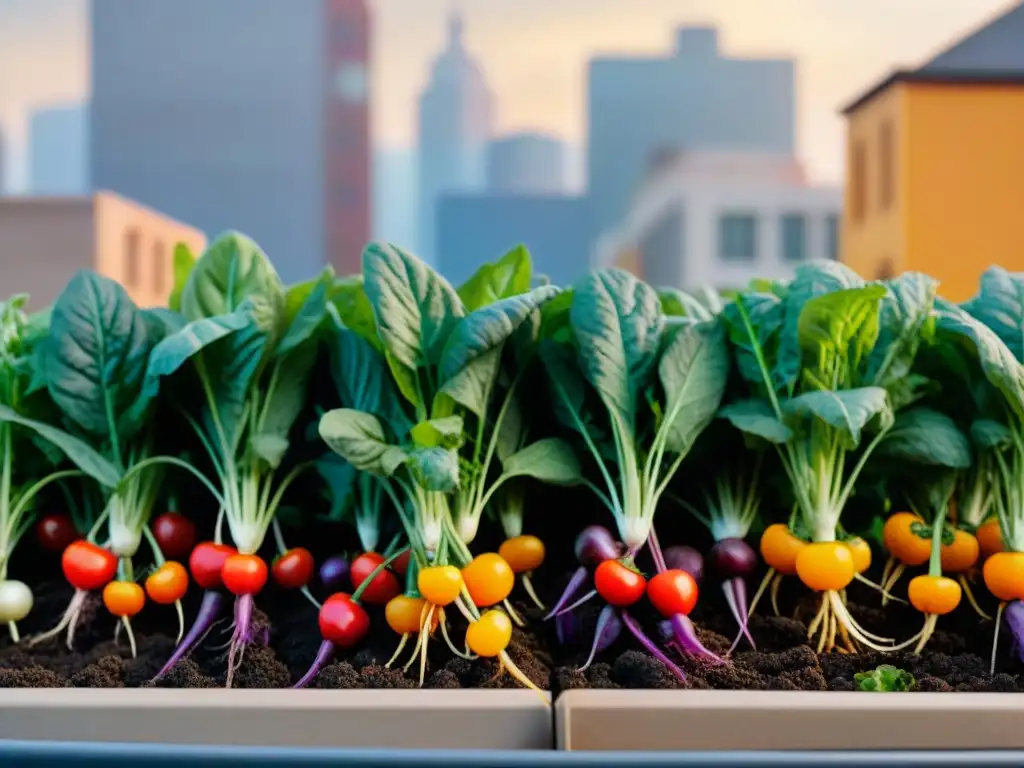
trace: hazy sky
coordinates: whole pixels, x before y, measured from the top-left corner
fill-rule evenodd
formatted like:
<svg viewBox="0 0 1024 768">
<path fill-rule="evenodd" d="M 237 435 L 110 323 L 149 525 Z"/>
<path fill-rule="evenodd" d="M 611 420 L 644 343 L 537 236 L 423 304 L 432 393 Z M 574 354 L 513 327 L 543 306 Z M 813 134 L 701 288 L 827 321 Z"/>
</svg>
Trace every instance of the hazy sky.
<svg viewBox="0 0 1024 768">
<path fill-rule="evenodd" d="M 793 55 L 798 61 L 798 119 L 801 154 L 815 178 L 837 180 L 842 172 L 842 125 L 835 108 L 895 66 L 916 64 L 1013 2 L 1006 0 L 456 0 L 464 11 L 467 44 L 479 57 L 498 100 L 498 121 L 500 130 L 532 127 L 553 130 L 576 142 L 583 138 L 586 60 L 596 52 L 655 54 L 670 49 L 674 27 L 683 23 L 712 23 L 719 26 L 723 49 L 732 56 Z M 0 118 L 17 143 L 24 141 L 24 110 L 38 105 L 84 97 L 88 81 L 87 62 L 86 0 L 0 0 Z M 376 15 L 374 117 L 378 142 L 391 146 L 408 145 L 413 137 L 415 98 L 424 83 L 430 60 L 444 44 L 444 20 L 453 0 L 372 0 Z M 137 0 L 141 2 L 174 2 L 170 0 Z"/>
</svg>

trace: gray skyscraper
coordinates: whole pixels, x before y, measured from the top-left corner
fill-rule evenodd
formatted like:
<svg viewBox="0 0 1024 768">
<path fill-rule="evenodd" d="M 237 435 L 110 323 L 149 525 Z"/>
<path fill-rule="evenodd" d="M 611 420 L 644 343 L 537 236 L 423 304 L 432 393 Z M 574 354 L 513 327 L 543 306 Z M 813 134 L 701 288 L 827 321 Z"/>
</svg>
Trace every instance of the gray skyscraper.
<svg viewBox="0 0 1024 768">
<path fill-rule="evenodd" d="M 655 155 L 665 150 L 746 150 L 792 154 L 795 147 L 795 62 L 790 59 L 736 59 L 720 54 L 716 29 L 699 27 L 678 29 L 675 54 L 666 58 L 597 57 L 589 64 L 587 173 L 594 233 L 616 226 L 631 195 Z"/>
<path fill-rule="evenodd" d="M 462 18 L 454 11 L 449 19 L 447 48 L 434 60 L 429 84 L 420 96 L 419 110 L 418 168 L 419 172 L 419 225 L 417 250 L 427 261 L 433 261 L 436 255 L 437 210 L 439 197 L 447 194 L 480 191 L 485 184 L 485 161 L 492 120 L 492 95 L 486 83 L 481 66 L 464 47 Z"/>
<path fill-rule="evenodd" d="M 29 188 L 32 193 L 40 195 L 83 195 L 89 188 L 88 155 L 89 108 L 87 104 L 71 104 L 40 109 L 32 112 L 29 118 Z"/>
<path fill-rule="evenodd" d="M 522 133 L 500 137 L 489 144 L 487 159 L 487 189 L 489 193 L 557 195 L 566 193 L 567 158 L 565 145 L 555 137 L 534 133 Z"/>
</svg>

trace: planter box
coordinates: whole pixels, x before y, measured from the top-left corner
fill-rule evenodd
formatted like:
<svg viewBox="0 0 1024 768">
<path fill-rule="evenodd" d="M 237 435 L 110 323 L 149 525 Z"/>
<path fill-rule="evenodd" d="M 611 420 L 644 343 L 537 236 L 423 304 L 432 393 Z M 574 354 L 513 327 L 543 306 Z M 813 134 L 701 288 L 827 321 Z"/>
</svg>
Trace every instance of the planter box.
<svg viewBox="0 0 1024 768">
<path fill-rule="evenodd" d="M 121 741 L 190 745 L 243 745 L 259 747 L 321 747 L 419 749 L 552 749 L 553 737 L 551 711 L 534 692 L 523 690 L 370 690 L 348 691 L 312 690 L 244 690 L 84 689 L 0 689 L 0 740 Z"/>
<path fill-rule="evenodd" d="M 647 690 L 613 691 L 574 690 L 563 693 L 556 702 L 556 731 L 559 750 L 687 751 L 726 750 L 1024 750 L 1024 695 L 977 693 L 878 693 L 759 691 L 667 691 Z"/>
</svg>

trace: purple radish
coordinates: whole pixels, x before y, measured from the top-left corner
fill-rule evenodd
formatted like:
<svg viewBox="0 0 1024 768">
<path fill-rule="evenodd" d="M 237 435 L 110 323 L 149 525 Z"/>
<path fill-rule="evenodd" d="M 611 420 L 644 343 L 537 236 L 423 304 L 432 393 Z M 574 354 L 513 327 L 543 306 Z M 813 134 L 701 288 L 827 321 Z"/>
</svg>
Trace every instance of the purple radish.
<svg viewBox="0 0 1024 768">
<path fill-rule="evenodd" d="M 1013 646 L 1021 660 L 1024 661 L 1024 602 L 1016 600 L 1007 604 L 1004 613 L 1005 622 L 1013 638 Z M 992 663 L 994 671 L 995 658 L 993 655 Z M 996 630 L 998 633 L 998 626 Z"/>
<path fill-rule="evenodd" d="M 680 650 L 692 656 L 706 659 L 719 664 L 727 663 L 723 659 L 706 648 L 697 636 L 696 630 L 691 620 L 685 614 L 675 614 L 669 620 L 672 635 Z"/>
<path fill-rule="evenodd" d="M 741 578 L 733 578 L 722 581 L 722 587 L 727 604 L 739 627 L 739 631 L 729 650 L 730 655 L 735 650 L 741 638 L 746 638 L 752 649 L 756 650 L 756 644 L 749 631 L 747 590 L 745 580 Z"/>
<path fill-rule="evenodd" d="M 544 620 L 548 620 L 553 617 L 561 615 L 565 607 L 579 592 L 587 578 L 587 569 L 581 565 L 573 574 L 558 600 L 546 616 Z"/>
<path fill-rule="evenodd" d="M 316 677 L 322 669 L 331 659 L 334 653 L 336 647 L 334 643 L 328 640 L 324 640 L 319 647 L 318 652 L 312 664 L 307 672 L 303 676 L 293 687 L 298 689 L 307 687 Z"/>
<path fill-rule="evenodd" d="M 547 620 L 559 614 L 579 592 L 587 576 L 588 568 L 595 567 L 606 560 L 615 559 L 621 554 L 621 548 L 609 530 L 601 525 L 590 525 L 583 529 L 575 539 L 574 552 L 580 566 L 574 573 L 565 589 L 545 618 Z"/>
<path fill-rule="evenodd" d="M 564 613 L 555 617 L 555 630 L 557 639 L 560 645 L 567 646 L 575 645 L 579 639 L 580 629 L 578 617 L 571 613 Z"/>
<path fill-rule="evenodd" d="M 350 567 L 346 558 L 341 555 L 335 555 L 326 559 L 321 565 L 319 571 L 319 578 L 322 585 L 333 592 L 347 587 L 350 573 Z"/>
<path fill-rule="evenodd" d="M 662 662 L 670 672 L 682 681 L 686 681 L 686 676 L 682 669 L 668 658 L 665 654 L 643 631 L 637 622 L 626 612 L 622 610 L 621 615 L 621 621 L 625 626 L 634 636 L 647 652 Z"/>
<path fill-rule="evenodd" d="M 220 592 L 213 590 L 207 590 L 204 594 L 196 619 L 189 631 L 165 665 L 155 677 L 154 681 L 161 679 L 174 668 L 177 664 L 197 647 L 219 619 L 225 607 L 225 596 Z"/>
<path fill-rule="evenodd" d="M 234 616 L 235 620 L 233 633 L 230 643 L 227 665 L 227 673 L 225 687 L 230 688 L 233 680 L 234 673 L 241 663 L 245 648 L 253 642 L 254 636 L 252 621 L 254 606 L 254 596 L 250 594 L 244 594 L 236 597 Z"/>
<path fill-rule="evenodd" d="M 727 604 L 739 628 L 739 632 L 729 652 L 735 649 L 741 638 L 746 638 L 752 648 L 757 648 L 748 629 L 748 602 L 745 578 L 755 570 L 759 562 L 756 552 L 741 538 L 725 538 L 716 543 L 709 554 L 709 562 L 712 569 L 722 580 L 722 588 Z"/>
<path fill-rule="evenodd" d="M 664 549 L 663 554 L 667 570 L 681 570 L 689 574 L 696 582 L 701 583 L 704 571 L 704 559 L 701 553 L 693 547 L 682 545 L 674 545 Z"/>
<path fill-rule="evenodd" d="M 584 671 L 589 668 L 598 654 L 606 650 L 618 640 L 622 631 L 622 622 L 618 615 L 617 609 L 610 605 L 606 605 L 599 614 L 596 624 L 593 643 L 588 658 L 578 671 Z"/>
</svg>

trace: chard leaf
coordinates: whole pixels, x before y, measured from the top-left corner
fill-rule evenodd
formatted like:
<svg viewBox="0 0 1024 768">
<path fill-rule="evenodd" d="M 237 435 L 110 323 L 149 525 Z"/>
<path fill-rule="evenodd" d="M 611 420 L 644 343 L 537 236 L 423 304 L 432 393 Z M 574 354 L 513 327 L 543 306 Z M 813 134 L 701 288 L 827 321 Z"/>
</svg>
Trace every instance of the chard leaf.
<svg viewBox="0 0 1024 768">
<path fill-rule="evenodd" d="M 383 354 L 384 347 L 378 334 L 373 307 L 366 293 L 361 276 L 357 276 L 334 281 L 329 292 L 329 300 L 344 326 L 354 332 Z"/>
<path fill-rule="evenodd" d="M 0 405 L 0 421 L 16 424 L 31 430 L 50 445 L 57 449 L 73 463 L 80 470 L 107 488 L 113 488 L 117 486 L 121 478 L 119 471 L 114 465 L 85 442 L 51 425 L 22 416 L 6 405 Z"/>
<path fill-rule="evenodd" d="M 874 417 L 881 415 L 889 409 L 888 399 L 886 390 L 880 387 L 863 387 L 836 391 L 822 390 L 802 394 L 785 402 L 782 407 L 786 414 L 801 420 L 813 417 L 827 424 L 847 436 L 852 447 L 859 445 L 862 431 Z"/>
<path fill-rule="evenodd" d="M 276 468 L 288 446 L 288 437 L 293 425 L 305 405 L 313 366 L 316 356 L 316 348 L 310 345 L 298 347 L 275 362 L 255 434 L 249 437 L 256 454 L 267 461 L 271 467 Z"/>
<path fill-rule="evenodd" d="M 400 395 L 391 376 L 386 358 L 369 342 L 354 332 L 344 328 L 337 330 L 330 352 L 330 373 L 342 403 L 345 407 L 378 415 L 390 425 L 394 434 L 403 436 L 411 427 L 400 405 Z"/>
<path fill-rule="evenodd" d="M 889 388 L 909 375 L 922 342 L 930 342 L 934 334 L 934 321 L 932 310 L 939 282 L 921 273 L 910 272 L 886 283 L 888 290 L 881 303 L 878 341 L 869 357 L 867 382 Z M 894 401 L 894 408 L 899 409 L 899 405 Z"/>
<path fill-rule="evenodd" d="M 841 263 L 830 261 L 804 265 L 797 268 L 795 277 L 786 287 L 783 303 L 783 319 L 773 377 L 774 383 L 791 391 L 798 380 L 802 364 L 801 347 L 799 333 L 800 316 L 806 303 L 817 296 L 846 289 L 863 287 L 865 283 L 861 277 Z"/>
<path fill-rule="evenodd" d="M 278 434 L 268 433 L 257 433 L 250 438 L 250 448 L 253 455 L 265 463 L 269 468 L 274 469 L 278 468 L 289 446 L 288 439 Z"/>
<path fill-rule="evenodd" d="M 252 318 L 246 307 L 231 314 L 192 321 L 183 326 L 179 331 L 167 337 L 155 346 L 149 358 L 146 370 L 143 393 L 152 396 L 158 391 L 160 379 L 173 374 L 195 355 L 211 344 L 252 324 Z"/>
<path fill-rule="evenodd" d="M 566 345 L 552 341 L 542 341 L 538 347 L 538 353 L 544 366 L 551 395 L 551 406 L 558 421 L 565 427 L 580 432 L 580 426 L 576 419 L 584 420 L 584 410 L 586 398 L 586 384 L 575 363 L 575 356 L 572 349 Z"/>
<path fill-rule="evenodd" d="M 665 444 L 668 451 L 678 455 L 687 453 L 700 434 L 715 417 L 725 391 L 729 372 L 729 356 L 722 324 L 714 320 L 680 327 L 672 334 L 659 360 L 658 373 L 666 399 L 664 408 L 665 422 L 662 428 L 667 430 Z"/>
<path fill-rule="evenodd" d="M 1003 450 L 1012 443 L 1013 435 L 1011 430 L 1006 426 L 996 421 L 989 419 L 978 419 L 971 424 L 970 431 L 971 441 L 981 450 Z"/>
<path fill-rule="evenodd" d="M 422 448 L 416 447 L 406 451 L 404 463 L 412 476 L 420 486 L 429 491 L 445 493 L 451 492 L 459 487 L 459 458 L 457 452 L 443 447 Z"/>
<path fill-rule="evenodd" d="M 783 306 L 779 297 L 769 293 L 742 294 L 737 300 L 725 305 L 722 314 L 728 330 L 729 339 L 733 347 L 738 370 L 745 381 L 759 390 L 765 386 L 765 377 L 754 353 L 754 340 L 760 346 L 765 357 L 766 365 L 771 365 L 778 336 L 783 320 Z M 741 301 L 754 334 L 752 340 L 743 319 L 737 301 Z"/>
<path fill-rule="evenodd" d="M 669 287 L 658 288 L 662 310 L 665 315 L 671 317 L 684 317 L 691 318 L 697 321 L 704 321 L 712 319 L 715 313 L 696 297 L 681 290 Z"/>
<path fill-rule="evenodd" d="M 570 343 L 572 338 L 570 314 L 575 294 L 575 290 L 567 289 L 542 306 L 540 324 L 538 335 L 538 340 L 550 340 L 561 343 Z"/>
<path fill-rule="evenodd" d="M 418 258 L 395 246 L 373 243 L 362 254 L 366 293 L 373 308 L 379 336 L 387 351 L 391 369 L 402 372 L 398 377 L 403 394 L 417 407 L 425 405 L 410 385 L 418 369 L 437 364 L 449 335 L 465 313 L 461 300 L 450 285 Z"/>
<path fill-rule="evenodd" d="M 330 410 L 321 417 L 319 425 L 319 433 L 330 449 L 342 457 L 356 469 L 380 475 L 392 474 L 385 466 L 385 456 L 391 452 L 393 447 L 387 443 L 383 426 L 378 418 L 371 414 L 346 408 Z"/>
<path fill-rule="evenodd" d="M 922 399 L 931 392 L 936 391 L 940 388 L 938 384 L 925 376 L 917 373 L 908 373 L 902 377 L 889 380 L 885 387 L 889 394 L 889 398 L 892 409 L 896 412 Z"/>
<path fill-rule="evenodd" d="M 346 511 L 355 498 L 356 481 L 358 470 L 339 455 L 334 453 L 330 453 L 315 462 L 315 468 L 326 484 L 331 507 L 326 519 L 333 522 L 340 522 L 344 517 Z"/>
<path fill-rule="evenodd" d="M 286 329 L 283 337 L 277 346 L 275 353 L 278 357 L 286 356 L 313 336 L 327 315 L 328 286 L 334 271 L 328 268 L 323 274 L 314 280 L 294 286 L 286 292 L 284 309 Z"/>
<path fill-rule="evenodd" d="M 168 308 L 175 312 L 181 312 L 181 300 L 185 285 L 196 263 L 196 258 L 187 244 L 182 242 L 176 245 L 173 254 L 173 271 L 174 283 L 172 291 L 168 299 Z"/>
<path fill-rule="evenodd" d="M 495 453 L 500 461 L 504 464 L 510 456 L 524 446 L 528 429 L 528 423 L 523 410 L 518 391 L 507 395 L 509 399 L 496 436 Z"/>
<path fill-rule="evenodd" d="M 268 258 L 253 240 L 237 232 L 228 232 L 218 237 L 194 265 L 181 292 L 181 312 L 189 321 L 229 314 L 240 308 L 248 298 L 259 297 L 273 315 L 275 326 L 283 311 L 284 291 L 281 281 Z"/>
<path fill-rule="evenodd" d="M 471 278 L 458 289 L 458 294 L 468 311 L 472 312 L 497 301 L 526 293 L 530 290 L 532 277 L 532 261 L 528 250 L 522 245 L 518 245 L 496 262 L 483 264 Z"/>
<path fill-rule="evenodd" d="M 927 407 L 915 407 L 897 414 L 893 426 L 876 448 L 876 455 L 908 461 L 921 465 L 942 467 L 954 469 L 968 469 L 972 464 L 972 455 L 969 441 L 948 416 Z"/>
<path fill-rule="evenodd" d="M 1003 342 L 1014 356 L 1018 362 L 1024 361 L 1024 276 L 1019 273 L 1011 273 L 999 266 L 991 266 L 981 276 L 979 294 L 963 305 L 964 310 L 992 330 Z"/>
<path fill-rule="evenodd" d="M 440 393 L 449 397 L 481 418 L 485 417 L 497 374 L 503 345 L 538 307 L 558 294 L 558 288 L 543 286 L 527 293 L 498 301 L 475 311 L 458 321 L 445 344 L 439 367 Z"/>
<path fill-rule="evenodd" d="M 502 474 L 507 477 L 528 476 L 553 485 L 573 485 L 581 482 L 582 470 L 579 461 L 572 447 L 566 442 L 558 438 L 546 438 L 526 446 L 503 461 Z"/>
<path fill-rule="evenodd" d="M 80 271 L 71 280 L 55 303 L 51 318 L 50 342 L 44 347 L 43 369 L 50 396 L 67 417 L 86 433 L 98 438 L 109 438 L 114 429 L 122 437 L 130 437 L 141 427 L 141 418 L 118 422 L 119 415 L 135 402 L 140 409 L 139 416 L 143 415 L 153 397 L 138 401 L 151 348 L 154 344 L 146 318 L 117 282 L 90 272 Z"/>
<path fill-rule="evenodd" d="M 742 432 L 758 437 L 775 444 L 782 444 L 788 442 L 793 436 L 792 430 L 779 420 L 769 403 L 759 399 L 750 399 L 727 404 L 719 410 L 719 417 L 727 419 L 733 426 Z"/>
<path fill-rule="evenodd" d="M 461 447 L 464 441 L 462 416 L 454 415 L 448 417 L 426 420 L 414 426 L 410 432 L 410 436 L 416 446 L 422 448 L 430 448 L 441 447 L 447 449 L 457 449 Z"/>
<path fill-rule="evenodd" d="M 798 339 L 803 355 L 813 361 L 821 372 L 831 371 L 837 360 L 847 360 L 850 368 L 856 369 L 874 347 L 879 333 L 879 311 L 881 299 L 887 294 L 887 289 L 879 283 L 858 288 L 839 290 L 813 297 L 804 304 L 798 319 Z"/>
<path fill-rule="evenodd" d="M 570 313 L 570 321 L 579 351 L 579 363 L 583 375 L 600 395 L 607 408 L 617 417 L 629 433 L 635 429 L 637 401 L 655 363 L 665 322 L 657 293 L 650 287 L 626 271 L 619 269 L 604 269 L 591 274 L 577 287 Z"/>
</svg>

